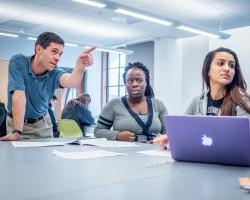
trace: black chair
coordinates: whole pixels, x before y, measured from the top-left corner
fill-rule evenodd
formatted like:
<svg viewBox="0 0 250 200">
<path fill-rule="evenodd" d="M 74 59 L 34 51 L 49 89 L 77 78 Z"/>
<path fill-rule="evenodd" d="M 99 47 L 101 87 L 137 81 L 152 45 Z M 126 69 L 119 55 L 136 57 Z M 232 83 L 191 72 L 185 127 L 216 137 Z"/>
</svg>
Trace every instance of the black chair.
<svg viewBox="0 0 250 200">
<path fill-rule="evenodd" d="M 0 103 L 0 137 L 2 137 L 6 135 L 7 134 L 6 129 L 6 121 L 7 111 L 5 107 L 5 104 L 1 102 Z"/>
</svg>

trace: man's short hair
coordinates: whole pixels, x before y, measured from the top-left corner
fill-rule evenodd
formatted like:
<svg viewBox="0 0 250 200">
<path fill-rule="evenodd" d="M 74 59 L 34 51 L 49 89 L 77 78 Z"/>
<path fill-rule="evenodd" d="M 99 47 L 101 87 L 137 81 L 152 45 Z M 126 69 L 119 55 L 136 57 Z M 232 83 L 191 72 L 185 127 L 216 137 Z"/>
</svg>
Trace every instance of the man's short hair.
<svg viewBox="0 0 250 200">
<path fill-rule="evenodd" d="M 64 47 L 64 41 L 61 37 L 56 34 L 52 32 L 45 32 L 39 35 L 35 44 L 35 46 L 37 45 L 41 45 L 44 49 L 48 47 L 51 44 L 49 43 L 54 43 L 63 45 Z"/>
</svg>

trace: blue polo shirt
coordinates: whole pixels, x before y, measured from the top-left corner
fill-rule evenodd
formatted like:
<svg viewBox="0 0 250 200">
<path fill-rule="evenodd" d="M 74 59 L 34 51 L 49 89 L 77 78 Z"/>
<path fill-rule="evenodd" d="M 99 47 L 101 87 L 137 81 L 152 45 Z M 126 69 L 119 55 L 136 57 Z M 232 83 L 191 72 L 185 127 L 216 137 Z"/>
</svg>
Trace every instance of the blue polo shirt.
<svg viewBox="0 0 250 200">
<path fill-rule="evenodd" d="M 33 56 L 28 57 L 20 54 L 13 56 L 10 60 L 9 64 L 8 83 L 8 112 L 11 113 L 12 105 L 12 98 L 14 90 L 20 90 L 25 92 L 26 98 L 26 107 L 25 118 L 38 118 L 46 114 L 48 109 L 48 105 L 56 89 L 60 87 L 60 79 L 61 75 L 66 72 L 60 68 L 56 68 L 52 71 L 47 71 L 44 75 L 40 76 L 36 76 L 33 72 L 31 66 L 31 59 L 35 57 Z"/>
</svg>

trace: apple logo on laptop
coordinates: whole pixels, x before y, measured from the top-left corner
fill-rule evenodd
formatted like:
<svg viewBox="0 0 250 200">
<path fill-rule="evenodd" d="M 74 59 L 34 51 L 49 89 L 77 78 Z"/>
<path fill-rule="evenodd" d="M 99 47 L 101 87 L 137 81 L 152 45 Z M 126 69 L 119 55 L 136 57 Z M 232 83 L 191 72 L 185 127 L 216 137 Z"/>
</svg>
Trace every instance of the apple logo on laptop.
<svg viewBox="0 0 250 200">
<path fill-rule="evenodd" d="M 212 138 L 209 137 L 205 135 L 203 135 L 201 139 L 202 139 L 202 144 L 205 146 L 211 146 L 213 142 Z"/>
</svg>

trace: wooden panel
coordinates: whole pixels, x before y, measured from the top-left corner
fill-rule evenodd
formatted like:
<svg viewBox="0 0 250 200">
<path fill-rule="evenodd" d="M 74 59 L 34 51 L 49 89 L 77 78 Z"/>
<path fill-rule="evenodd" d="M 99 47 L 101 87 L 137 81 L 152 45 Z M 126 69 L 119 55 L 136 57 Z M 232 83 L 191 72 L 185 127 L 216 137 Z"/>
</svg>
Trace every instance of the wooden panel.
<svg viewBox="0 0 250 200">
<path fill-rule="evenodd" d="M 5 103 L 6 107 L 7 105 L 7 92 L 8 76 L 8 62 L 9 61 L 0 59 L 0 101 Z"/>
</svg>

